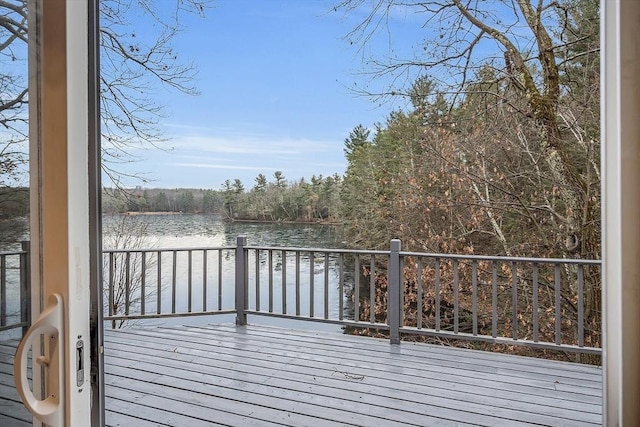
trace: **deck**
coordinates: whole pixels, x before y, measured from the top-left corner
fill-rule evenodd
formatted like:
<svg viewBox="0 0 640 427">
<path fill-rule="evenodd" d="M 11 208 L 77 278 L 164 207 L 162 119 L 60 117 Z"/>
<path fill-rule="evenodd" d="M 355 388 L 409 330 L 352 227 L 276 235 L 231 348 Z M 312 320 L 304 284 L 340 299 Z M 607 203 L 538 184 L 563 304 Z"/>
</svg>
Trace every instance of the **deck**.
<svg viewBox="0 0 640 427">
<path fill-rule="evenodd" d="M 388 340 L 260 326 L 211 325 L 200 327 L 170 327 L 105 331 L 106 417 L 108 426 L 304 426 L 442 426 L 465 425 L 501 426 L 547 425 L 552 427 L 602 425 L 602 373 L 599 367 L 406 342 L 392 346 Z M 27 411 L 15 403 L 18 395 L 10 388 L 13 353 L 17 342 L 0 342 L 0 426 L 29 426 Z"/>
</svg>

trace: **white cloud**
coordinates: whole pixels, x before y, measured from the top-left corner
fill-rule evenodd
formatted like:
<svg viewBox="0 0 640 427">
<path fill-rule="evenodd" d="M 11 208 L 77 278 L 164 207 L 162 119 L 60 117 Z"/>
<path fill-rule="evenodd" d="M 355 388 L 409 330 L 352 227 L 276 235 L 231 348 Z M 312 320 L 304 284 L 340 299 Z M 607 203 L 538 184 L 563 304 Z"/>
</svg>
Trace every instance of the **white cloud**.
<svg viewBox="0 0 640 427">
<path fill-rule="evenodd" d="M 153 170 L 160 186 L 192 186 L 206 188 L 218 188 L 226 179 L 237 178 L 246 183 L 253 182 L 258 172 L 270 176 L 276 171 L 282 171 L 288 180 L 296 181 L 303 177 L 321 174 L 327 176 L 344 171 L 343 143 L 341 138 L 324 137 L 312 138 L 296 135 L 295 126 L 273 133 L 263 124 L 240 123 L 233 121 L 222 127 L 215 126 L 210 123 L 197 123 L 193 126 L 178 124 L 167 124 L 167 133 L 172 135 L 166 143 L 174 148 L 170 151 L 154 152 L 149 155 L 145 164 L 148 169 Z"/>
<path fill-rule="evenodd" d="M 208 163 L 195 163 L 178 162 L 174 163 L 167 163 L 167 166 L 183 167 L 194 168 L 203 168 L 218 169 L 241 170 L 276 170 L 276 168 L 259 166 L 247 166 L 231 165 L 227 165 Z"/>
<path fill-rule="evenodd" d="M 210 153 L 260 155 L 268 154 L 272 156 L 276 155 L 303 156 L 310 153 L 334 152 L 342 147 L 337 141 L 322 141 L 299 138 L 282 137 L 267 135 L 248 135 L 238 134 L 225 136 L 186 135 L 174 137 L 170 142 L 176 151 L 193 150 Z"/>
</svg>

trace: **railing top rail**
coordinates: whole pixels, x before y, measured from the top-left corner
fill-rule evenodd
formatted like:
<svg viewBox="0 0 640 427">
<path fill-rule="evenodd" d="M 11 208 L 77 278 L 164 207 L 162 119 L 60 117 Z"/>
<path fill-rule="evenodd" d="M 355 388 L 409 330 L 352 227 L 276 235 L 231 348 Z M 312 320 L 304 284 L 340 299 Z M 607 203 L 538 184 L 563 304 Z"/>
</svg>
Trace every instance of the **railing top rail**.
<svg viewBox="0 0 640 427">
<path fill-rule="evenodd" d="M 446 259 L 474 260 L 481 261 L 492 261 L 530 263 L 561 264 L 601 265 L 602 260 L 586 259 L 544 258 L 522 257 L 497 256 L 479 255 L 445 254 L 432 253 L 414 252 L 400 252 L 400 256 L 409 256 Z"/>
<path fill-rule="evenodd" d="M 586 265 L 601 265 L 602 261 L 593 259 L 548 258 L 502 256 L 490 255 L 472 255 L 418 252 L 400 251 L 400 256 L 407 257 L 412 256 L 417 257 L 437 259 L 449 259 L 504 262 L 536 263 L 543 264 L 563 264 Z M 245 248 L 252 250 L 269 250 L 276 251 L 316 253 L 336 253 L 370 255 L 390 255 L 390 250 L 345 249 L 335 248 L 326 248 L 275 246 L 245 245 Z M 145 252 L 170 252 L 229 250 L 236 250 L 236 245 L 230 246 L 204 247 L 180 247 L 158 248 L 125 248 L 103 249 L 103 253 L 119 253 L 134 252 L 138 253 Z M 24 251 L 17 251 L 13 252 L 0 252 L 0 255 L 16 255 L 28 253 Z"/>
<path fill-rule="evenodd" d="M 299 252 L 330 253 L 342 253 L 372 255 L 389 255 L 390 251 L 382 250 L 347 249 L 325 248 L 311 248 L 291 247 L 269 246 L 246 245 L 245 248 L 253 250 L 269 250 L 293 252 Z"/>
<path fill-rule="evenodd" d="M 151 248 L 125 248 L 103 249 L 102 253 L 121 253 L 134 252 L 138 253 L 145 252 L 149 253 L 152 252 L 173 252 L 198 251 L 231 250 L 235 250 L 237 246 L 232 246 L 206 247 L 185 247 Z"/>
<path fill-rule="evenodd" d="M 13 251 L 4 251 L 0 252 L 0 256 L 5 256 L 18 255 L 27 254 L 30 252 L 28 251 L 20 250 L 17 250 Z"/>
</svg>

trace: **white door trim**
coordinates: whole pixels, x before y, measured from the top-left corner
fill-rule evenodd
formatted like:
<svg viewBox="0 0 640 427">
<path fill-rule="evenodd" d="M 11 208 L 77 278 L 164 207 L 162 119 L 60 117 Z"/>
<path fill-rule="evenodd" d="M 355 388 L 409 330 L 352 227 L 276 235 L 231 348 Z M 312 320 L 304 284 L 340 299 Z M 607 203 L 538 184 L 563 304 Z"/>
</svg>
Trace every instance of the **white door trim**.
<svg viewBox="0 0 640 427">
<path fill-rule="evenodd" d="M 90 228 L 90 193 L 90 173 L 95 172 L 90 166 L 89 143 L 96 140 L 94 117 L 90 117 L 89 112 L 97 113 L 90 103 L 94 96 L 90 95 L 92 68 L 89 43 L 89 30 L 96 30 L 89 23 L 91 1 L 57 0 L 29 0 L 29 40 L 30 132 L 32 283 L 35 293 L 33 308 L 34 325 L 38 324 L 42 302 L 57 294 L 62 302 L 63 330 L 58 335 L 57 350 L 60 354 L 51 356 L 47 344 L 49 336 L 55 336 L 53 329 L 44 328 L 44 350 L 34 341 L 34 353 L 44 355 L 42 365 L 46 367 L 48 360 L 59 356 L 63 362 L 61 375 L 42 375 L 34 369 L 34 394 L 36 405 L 30 405 L 32 409 L 38 407 L 37 402 L 53 395 L 58 395 L 62 412 L 61 427 L 82 427 L 90 425 L 91 407 L 90 355 L 92 346 L 90 322 L 92 263 L 91 246 L 96 227 Z M 34 425 L 39 425 L 38 412 L 36 408 Z"/>
<path fill-rule="evenodd" d="M 603 324 L 604 422 L 606 426 L 627 426 L 636 425 L 640 419 L 640 406 L 637 401 L 640 394 L 640 292 L 640 162 L 640 45 L 637 32 L 640 27 L 640 3 L 636 0 L 601 0 L 601 29 L 602 33 L 601 54 L 602 79 L 601 89 L 602 151 L 603 179 L 602 183 L 603 229 L 602 239 L 603 251 Z"/>
</svg>

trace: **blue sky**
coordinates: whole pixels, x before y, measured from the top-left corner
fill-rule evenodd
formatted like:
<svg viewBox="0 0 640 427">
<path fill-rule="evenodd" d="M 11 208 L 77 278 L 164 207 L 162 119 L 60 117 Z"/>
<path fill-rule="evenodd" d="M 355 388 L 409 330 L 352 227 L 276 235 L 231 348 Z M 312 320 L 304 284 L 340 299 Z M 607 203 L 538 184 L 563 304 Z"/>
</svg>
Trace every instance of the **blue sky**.
<svg viewBox="0 0 640 427">
<path fill-rule="evenodd" d="M 269 178 L 279 169 L 289 181 L 316 175 L 342 174 L 347 166 L 343 154 L 343 141 L 358 123 L 372 129 L 375 122 L 383 122 L 392 109 L 402 107 L 402 101 L 383 103 L 353 93 L 352 89 L 363 87 L 372 82 L 362 72 L 367 70 L 364 61 L 372 55 L 385 55 L 405 48 L 409 53 L 420 38 L 420 25 L 401 13 L 394 14 L 392 40 L 385 33 L 371 42 L 364 51 L 344 38 L 362 16 L 357 11 L 347 17 L 341 12 L 332 12 L 333 0 L 216 0 L 204 19 L 190 16 L 174 44 L 183 58 L 192 58 L 200 70 L 196 84 L 201 94 L 195 97 L 167 91 L 158 93 L 159 101 L 167 106 L 167 117 L 162 119 L 169 151 L 147 150 L 138 154 L 143 160 L 126 166 L 131 171 L 144 173 L 151 181 L 145 187 L 187 187 L 219 189 L 225 179 L 241 179 L 247 188 L 251 188 L 257 175 L 262 172 Z"/>
</svg>

